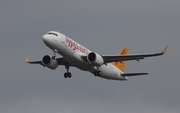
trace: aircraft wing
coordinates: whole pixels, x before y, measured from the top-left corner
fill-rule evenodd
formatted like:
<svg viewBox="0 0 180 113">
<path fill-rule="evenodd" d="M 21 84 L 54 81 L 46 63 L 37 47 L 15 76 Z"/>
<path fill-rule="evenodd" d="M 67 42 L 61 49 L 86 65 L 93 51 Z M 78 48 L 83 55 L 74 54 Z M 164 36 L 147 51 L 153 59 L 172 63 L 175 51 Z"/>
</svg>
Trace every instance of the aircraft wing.
<svg viewBox="0 0 180 113">
<path fill-rule="evenodd" d="M 28 55 L 27 59 L 26 57 L 26 62 L 32 64 L 39 64 L 43 66 L 44 66 L 42 62 L 43 61 L 30 61 L 30 59 L 31 55 Z M 56 58 L 56 59 L 58 63 L 58 65 L 64 65 L 64 67 L 67 63 L 66 60 L 62 57 L 60 58 Z M 72 66 L 71 64 L 70 66 Z"/>
<path fill-rule="evenodd" d="M 157 53 L 153 53 L 139 54 L 134 54 L 120 55 L 101 55 L 104 60 L 105 65 L 106 63 L 117 62 L 118 61 L 119 62 L 131 60 L 135 60 L 138 61 L 147 57 L 151 57 L 158 56 L 165 54 L 166 51 L 168 47 L 168 45 L 167 45 L 162 52 Z M 87 56 L 82 56 L 83 60 L 87 62 L 89 62 L 87 60 Z"/>
<path fill-rule="evenodd" d="M 167 45 L 164 50 L 162 52 L 158 53 L 154 53 L 140 54 L 134 54 L 120 55 L 116 55 L 108 56 L 102 55 L 102 56 L 105 61 L 105 63 L 107 63 L 119 61 L 119 62 L 131 60 L 135 60 L 139 61 L 141 59 L 145 59 L 143 58 L 150 57 L 159 56 L 165 54 L 166 51 L 168 47 Z"/>
</svg>

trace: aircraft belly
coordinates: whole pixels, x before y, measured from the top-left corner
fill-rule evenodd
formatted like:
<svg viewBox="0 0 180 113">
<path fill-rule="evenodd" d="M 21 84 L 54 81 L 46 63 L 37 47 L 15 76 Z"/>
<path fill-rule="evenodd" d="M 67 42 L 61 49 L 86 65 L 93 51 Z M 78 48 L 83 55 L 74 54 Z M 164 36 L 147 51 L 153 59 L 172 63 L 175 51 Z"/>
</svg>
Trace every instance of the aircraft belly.
<svg viewBox="0 0 180 113">
<path fill-rule="evenodd" d="M 71 62 L 70 63 L 79 69 L 85 71 L 92 71 L 96 69 L 96 67 L 89 65 L 85 62 L 82 62 L 76 59 L 75 60 L 71 60 Z"/>
<path fill-rule="evenodd" d="M 86 71 L 94 70 L 94 66 L 92 66 L 88 64 L 86 64 L 88 63 L 84 61 L 81 57 L 83 54 L 81 52 L 73 50 L 69 48 L 65 49 L 67 50 L 61 51 L 62 52 L 58 54 L 61 54 L 65 59 L 65 60 L 74 66 L 81 70 Z"/>
</svg>

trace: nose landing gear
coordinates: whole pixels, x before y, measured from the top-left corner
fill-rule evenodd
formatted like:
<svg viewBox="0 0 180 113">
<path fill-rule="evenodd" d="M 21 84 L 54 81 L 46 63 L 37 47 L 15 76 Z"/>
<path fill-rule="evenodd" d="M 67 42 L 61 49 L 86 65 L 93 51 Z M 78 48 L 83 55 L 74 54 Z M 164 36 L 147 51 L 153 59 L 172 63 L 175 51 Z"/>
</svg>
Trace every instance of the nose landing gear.
<svg viewBox="0 0 180 113">
<path fill-rule="evenodd" d="M 66 64 L 65 67 L 67 71 L 68 72 L 64 73 L 64 77 L 67 78 L 67 77 L 70 78 L 72 77 L 72 75 L 69 71 L 69 67 L 70 68 L 69 64 Z"/>
<path fill-rule="evenodd" d="M 69 71 L 70 66 L 68 62 L 65 66 L 65 67 L 67 71 L 68 72 L 64 73 L 64 77 L 67 78 L 71 78 L 72 76 L 72 75 Z M 58 53 L 58 50 L 56 49 L 53 50 L 54 56 L 52 56 L 52 59 L 56 59 L 56 53 Z"/>
<path fill-rule="evenodd" d="M 72 77 L 72 74 L 68 72 L 69 73 L 64 73 L 64 77 L 67 78 L 67 77 L 70 78 Z"/>
<path fill-rule="evenodd" d="M 53 49 L 54 56 L 52 56 L 52 59 L 56 59 L 56 53 L 58 53 L 58 50 L 56 48 L 54 51 Z"/>
</svg>

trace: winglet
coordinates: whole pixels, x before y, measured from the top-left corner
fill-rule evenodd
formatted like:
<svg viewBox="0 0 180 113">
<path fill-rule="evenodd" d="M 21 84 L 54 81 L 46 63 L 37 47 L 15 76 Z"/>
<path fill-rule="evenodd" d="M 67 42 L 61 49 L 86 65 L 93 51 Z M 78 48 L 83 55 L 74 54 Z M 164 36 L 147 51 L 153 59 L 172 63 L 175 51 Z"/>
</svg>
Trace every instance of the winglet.
<svg viewBox="0 0 180 113">
<path fill-rule="evenodd" d="M 29 54 L 26 59 L 27 64 L 30 60 L 31 56 L 30 54 Z"/>
<path fill-rule="evenodd" d="M 168 47 L 168 45 L 167 45 L 164 50 L 163 53 L 164 54 L 165 54 Z"/>
</svg>

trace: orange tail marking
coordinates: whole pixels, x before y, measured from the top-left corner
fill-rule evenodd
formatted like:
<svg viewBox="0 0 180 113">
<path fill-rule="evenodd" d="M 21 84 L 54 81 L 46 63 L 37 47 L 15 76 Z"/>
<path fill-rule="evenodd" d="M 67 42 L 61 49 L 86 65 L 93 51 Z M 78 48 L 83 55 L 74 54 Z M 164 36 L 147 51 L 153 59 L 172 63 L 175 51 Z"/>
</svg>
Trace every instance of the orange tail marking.
<svg viewBox="0 0 180 113">
<path fill-rule="evenodd" d="M 118 62 L 112 62 L 113 65 L 122 71 L 124 71 L 125 61 L 120 62 L 116 61 Z M 126 55 L 128 52 L 128 48 L 127 47 L 123 47 L 119 54 L 120 55 Z"/>
</svg>

